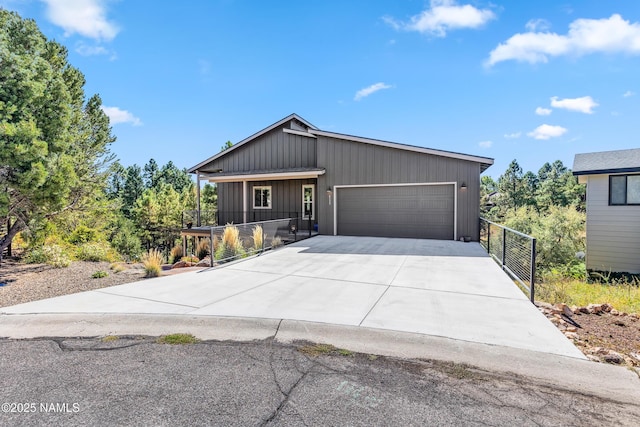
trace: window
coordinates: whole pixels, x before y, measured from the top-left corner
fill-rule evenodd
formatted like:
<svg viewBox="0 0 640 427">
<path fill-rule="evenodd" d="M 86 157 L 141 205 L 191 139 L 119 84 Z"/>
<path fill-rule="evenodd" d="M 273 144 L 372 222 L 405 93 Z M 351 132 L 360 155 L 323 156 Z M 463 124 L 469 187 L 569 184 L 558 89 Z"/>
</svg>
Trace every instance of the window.
<svg viewBox="0 0 640 427">
<path fill-rule="evenodd" d="M 609 177 L 609 205 L 640 205 L 640 175 L 613 175 Z"/>
<path fill-rule="evenodd" d="M 315 185 L 302 185 L 302 209 L 303 217 L 307 219 L 310 214 L 312 220 L 315 220 Z"/>
<path fill-rule="evenodd" d="M 271 186 L 253 186 L 254 199 L 253 208 L 256 209 L 271 209 Z"/>
</svg>

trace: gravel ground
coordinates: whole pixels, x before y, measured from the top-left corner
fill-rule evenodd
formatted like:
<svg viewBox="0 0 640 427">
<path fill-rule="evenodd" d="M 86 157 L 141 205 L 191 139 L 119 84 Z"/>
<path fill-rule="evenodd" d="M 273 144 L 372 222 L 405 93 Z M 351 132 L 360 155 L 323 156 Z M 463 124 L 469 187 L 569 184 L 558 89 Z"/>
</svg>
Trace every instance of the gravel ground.
<svg viewBox="0 0 640 427">
<path fill-rule="evenodd" d="M 68 268 L 55 268 L 45 264 L 24 264 L 12 259 L 4 259 L 0 267 L 0 307 L 4 307 L 42 299 L 133 282 L 144 279 L 145 272 L 140 265 L 130 265 L 122 264 L 126 269 L 117 273 L 110 269 L 110 262 L 91 262 L 81 261 L 73 262 Z M 92 278 L 93 274 L 98 271 L 108 272 L 108 276 L 101 278 Z"/>
</svg>

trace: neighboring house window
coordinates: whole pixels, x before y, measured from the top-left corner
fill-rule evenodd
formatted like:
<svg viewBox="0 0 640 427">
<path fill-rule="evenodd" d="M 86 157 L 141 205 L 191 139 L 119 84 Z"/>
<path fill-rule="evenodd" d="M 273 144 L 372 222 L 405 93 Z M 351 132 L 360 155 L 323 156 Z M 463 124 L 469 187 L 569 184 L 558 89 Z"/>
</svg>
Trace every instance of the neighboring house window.
<svg viewBox="0 0 640 427">
<path fill-rule="evenodd" d="M 611 175 L 609 178 L 609 205 L 640 205 L 640 175 Z"/>
<path fill-rule="evenodd" d="M 302 212 L 304 218 L 308 218 L 309 214 L 311 215 L 311 219 L 315 221 L 315 185 L 302 185 Z"/>
<path fill-rule="evenodd" d="M 254 202 L 253 207 L 256 209 L 271 209 L 271 186 L 253 186 L 254 198 Z"/>
</svg>

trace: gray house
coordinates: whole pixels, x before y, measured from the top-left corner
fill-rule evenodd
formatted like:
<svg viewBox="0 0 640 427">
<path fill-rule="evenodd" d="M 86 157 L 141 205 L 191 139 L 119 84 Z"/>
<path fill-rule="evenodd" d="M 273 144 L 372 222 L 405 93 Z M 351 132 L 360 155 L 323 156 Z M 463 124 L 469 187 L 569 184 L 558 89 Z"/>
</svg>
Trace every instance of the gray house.
<svg viewBox="0 0 640 427">
<path fill-rule="evenodd" d="M 625 150 L 576 154 L 572 173 L 578 177 L 579 182 L 586 185 L 586 235 L 587 243 L 586 266 L 588 270 L 605 272 L 640 273 L 640 149 Z"/>
<path fill-rule="evenodd" d="M 296 114 L 292 114 L 190 168 L 189 172 L 196 174 L 198 179 L 216 183 L 218 187 L 218 222 L 222 224 L 229 222 L 241 223 L 294 216 L 310 216 L 319 234 L 447 239 L 466 237 L 477 241 L 479 237 L 479 175 L 493 163 L 493 159 L 342 134 L 321 130 Z"/>
</svg>

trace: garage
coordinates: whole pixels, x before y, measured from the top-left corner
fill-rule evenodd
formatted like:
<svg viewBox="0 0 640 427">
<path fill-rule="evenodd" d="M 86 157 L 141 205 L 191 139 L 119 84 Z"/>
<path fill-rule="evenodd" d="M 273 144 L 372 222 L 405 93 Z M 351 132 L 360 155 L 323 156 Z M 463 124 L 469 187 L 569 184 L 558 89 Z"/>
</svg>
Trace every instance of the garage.
<svg viewBox="0 0 640 427">
<path fill-rule="evenodd" d="M 455 185 L 450 183 L 428 184 L 365 186 L 336 186 L 336 234 L 354 236 L 395 237 L 449 240 L 455 239 Z"/>
</svg>

